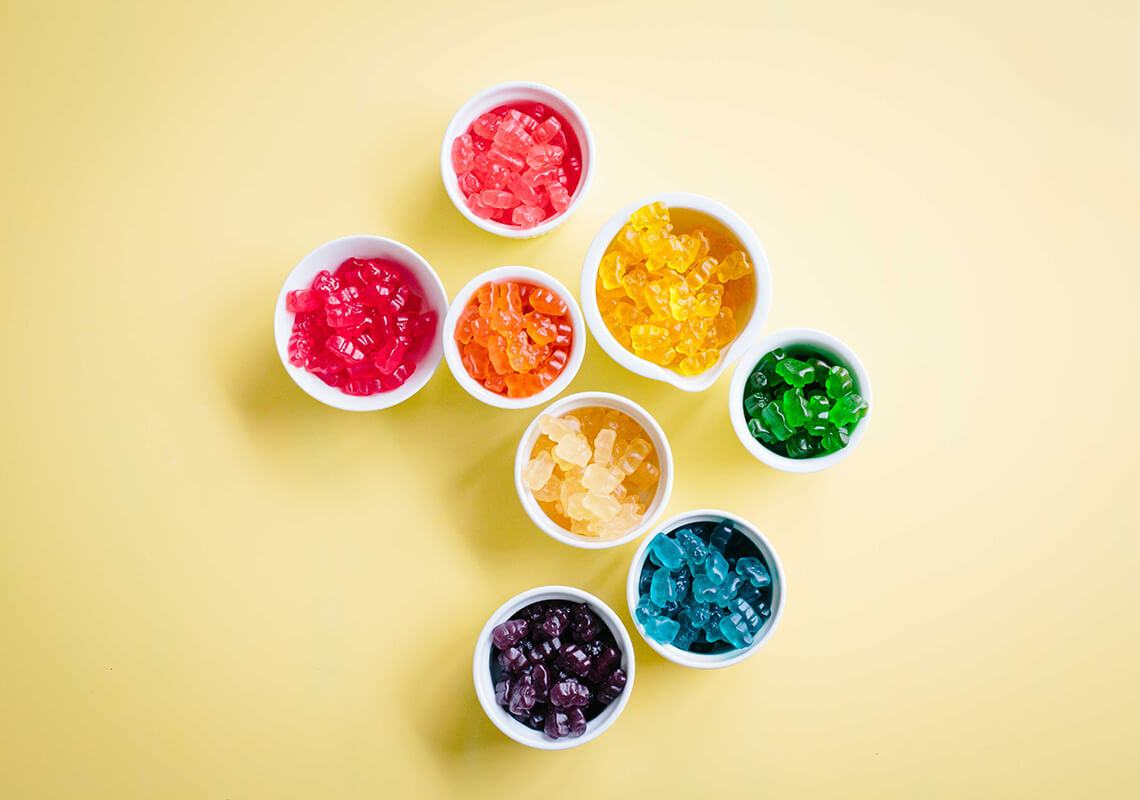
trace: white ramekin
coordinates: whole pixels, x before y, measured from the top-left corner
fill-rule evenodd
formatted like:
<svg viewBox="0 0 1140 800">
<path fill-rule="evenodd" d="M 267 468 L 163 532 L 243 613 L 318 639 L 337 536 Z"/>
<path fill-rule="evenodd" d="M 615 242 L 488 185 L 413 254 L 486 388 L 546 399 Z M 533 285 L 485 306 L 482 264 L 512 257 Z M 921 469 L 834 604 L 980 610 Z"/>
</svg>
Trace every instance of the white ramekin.
<svg viewBox="0 0 1140 800">
<path fill-rule="evenodd" d="M 696 392 L 708 389 L 725 370 L 737 359 L 762 330 L 769 311 L 772 295 L 771 275 L 766 255 L 760 240 L 744 220 L 725 206 L 706 197 L 688 193 L 661 193 L 642 198 L 617 212 L 601 229 L 595 237 L 586 254 L 581 275 L 580 296 L 584 315 L 593 337 L 612 359 L 636 374 L 670 384 L 685 391 Z M 596 282 L 599 265 L 610 243 L 636 210 L 653 202 L 663 202 L 667 207 L 693 210 L 713 218 L 731 232 L 740 242 L 752 261 L 755 299 L 751 314 L 746 324 L 741 327 L 739 319 L 737 336 L 721 354 L 716 364 L 699 375 L 686 377 L 675 371 L 638 357 L 619 343 L 610 332 L 601 317 L 597 304 Z"/>
<path fill-rule="evenodd" d="M 666 436 L 660 424 L 641 406 L 622 396 L 603 392 L 585 392 L 568 396 L 550 405 L 537 415 L 522 435 L 516 454 L 514 469 L 515 486 L 521 505 L 537 527 L 552 538 L 569 545 L 585 549 L 606 549 L 620 546 L 635 540 L 651 528 L 663 511 L 671 495 L 674 472 L 673 456 Z M 597 406 L 613 408 L 626 414 L 641 426 L 656 449 L 660 473 L 658 487 L 641 523 L 622 536 L 612 539 L 601 539 L 575 534 L 555 524 L 546 514 L 522 479 L 522 472 L 540 435 L 540 420 L 544 415 L 559 416 L 578 409 Z"/>
<path fill-rule="evenodd" d="M 863 364 L 854 351 L 839 339 L 825 332 L 808 328 L 792 328 L 775 332 L 758 340 L 743 353 L 733 373 L 728 394 L 730 419 L 734 431 L 742 444 L 755 458 L 771 467 L 785 472 L 802 474 L 820 471 L 839 463 L 853 451 L 863 437 L 874 409 L 870 378 Z M 848 367 L 854 380 L 856 391 L 868 402 L 867 412 L 851 432 L 847 446 L 831 454 L 811 458 L 795 459 L 780 455 L 770 450 L 750 435 L 743 409 L 746 383 L 753 369 L 763 356 L 777 347 L 787 348 L 797 346 L 806 346 L 820 351 Z"/>
<path fill-rule="evenodd" d="M 440 164 L 442 178 L 447 193 L 457 210 L 473 224 L 485 231 L 508 238 L 525 239 L 537 237 L 549 232 L 563 223 L 577 210 L 592 181 L 595 163 L 595 146 L 590 128 L 584 115 L 570 99 L 553 88 L 533 82 L 508 82 L 492 86 L 477 93 L 460 107 L 446 129 L 441 149 Z M 579 181 L 566 210 L 530 229 L 506 225 L 478 217 L 470 210 L 458 185 L 458 178 L 452 165 L 451 151 L 454 140 L 467 131 L 476 118 L 496 107 L 511 103 L 531 103 L 541 103 L 556 111 L 569 125 L 579 142 L 582 153 L 582 170 Z"/>
<path fill-rule="evenodd" d="M 634 684 L 635 666 L 633 645 L 629 634 L 617 615 L 609 606 L 594 595 L 573 587 L 552 585 L 539 587 L 523 592 L 508 600 L 493 613 L 481 631 L 475 646 L 473 662 L 473 678 L 476 695 L 484 711 L 493 724 L 506 735 L 517 742 L 539 750 L 564 750 L 580 746 L 596 738 L 610 728 L 625 708 Z M 562 600 L 587 604 L 609 628 L 622 652 L 620 667 L 626 674 L 627 682 L 621 694 L 596 717 L 588 721 L 587 731 L 581 736 L 552 740 L 518 721 L 496 702 L 491 670 L 492 645 L 491 633 L 494 628 L 530 604 L 549 600 Z"/>
<path fill-rule="evenodd" d="M 450 370 L 457 381 L 470 395 L 489 405 L 506 409 L 528 408 L 550 402 L 568 386 L 579 370 L 585 353 L 585 323 L 575 298 L 563 284 L 548 274 L 527 266 L 505 266 L 486 271 L 469 281 L 456 295 L 442 324 L 443 352 Z M 463 365 L 455 335 L 458 320 L 471 298 L 480 287 L 489 282 L 500 283 L 507 281 L 518 281 L 552 289 L 566 302 L 573 330 L 573 339 L 567 362 L 557 379 L 540 392 L 525 398 L 511 398 L 491 392 L 471 377 Z"/>
<path fill-rule="evenodd" d="M 420 390 L 434 374 L 442 357 L 442 329 L 448 306 L 446 293 L 438 274 L 421 255 L 402 243 L 375 235 L 351 235 L 326 242 L 310 252 L 295 266 L 286 279 L 277 298 L 274 317 L 274 332 L 278 354 L 286 371 L 297 385 L 314 399 L 333 407 L 350 411 L 373 411 L 391 407 L 404 401 Z M 295 315 L 286 310 L 286 297 L 290 291 L 309 288 L 320 270 L 334 271 L 344 260 L 355 257 L 361 259 L 386 259 L 401 264 L 413 274 L 423 291 L 424 310 L 433 309 L 438 317 L 434 340 L 407 382 L 396 389 L 367 396 L 352 396 L 326 384 L 317 376 L 290 363 L 288 349 Z"/>
<path fill-rule="evenodd" d="M 783 613 L 786 596 L 786 583 L 782 565 L 774 549 L 759 529 L 739 516 L 718 509 L 700 509 L 676 515 L 657 527 L 658 532 L 643 539 L 632 560 L 627 581 L 627 602 L 634 625 L 649 646 L 667 659 L 683 666 L 700 669 L 716 669 L 736 664 L 756 654 L 775 632 Z M 732 521 L 739 532 L 748 537 L 758 548 L 770 570 L 772 581 L 772 594 L 771 615 L 751 644 L 746 648 L 715 654 L 694 653 L 661 643 L 648 636 L 636 616 L 636 608 L 640 597 L 639 588 L 640 575 L 651 543 L 657 536 L 664 535 L 690 524 L 700 522 L 718 522 L 722 520 Z"/>
</svg>

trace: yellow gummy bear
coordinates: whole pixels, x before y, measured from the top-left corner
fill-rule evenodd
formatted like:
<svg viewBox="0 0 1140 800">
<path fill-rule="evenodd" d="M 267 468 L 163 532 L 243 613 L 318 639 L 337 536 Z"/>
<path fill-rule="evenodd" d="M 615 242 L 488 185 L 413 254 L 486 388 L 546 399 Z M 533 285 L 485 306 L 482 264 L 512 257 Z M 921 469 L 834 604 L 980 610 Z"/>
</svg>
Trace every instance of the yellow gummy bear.
<svg viewBox="0 0 1140 800">
<path fill-rule="evenodd" d="M 715 349 L 704 349 L 693 355 L 688 356 L 679 362 L 678 369 L 682 375 L 689 376 L 697 375 L 705 371 L 714 365 L 719 357 L 719 351 Z"/>
<path fill-rule="evenodd" d="M 717 272 L 717 277 L 723 282 L 735 280 L 751 273 L 752 267 L 746 254 L 742 251 L 736 250 L 731 253 L 720 262 Z"/>
<path fill-rule="evenodd" d="M 611 251 L 604 256 L 599 266 L 599 274 L 603 287 L 607 290 L 622 289 L 622 277 L 629 265 L 631 259 L 626 255 L 622 253 Z"/>
</svg>

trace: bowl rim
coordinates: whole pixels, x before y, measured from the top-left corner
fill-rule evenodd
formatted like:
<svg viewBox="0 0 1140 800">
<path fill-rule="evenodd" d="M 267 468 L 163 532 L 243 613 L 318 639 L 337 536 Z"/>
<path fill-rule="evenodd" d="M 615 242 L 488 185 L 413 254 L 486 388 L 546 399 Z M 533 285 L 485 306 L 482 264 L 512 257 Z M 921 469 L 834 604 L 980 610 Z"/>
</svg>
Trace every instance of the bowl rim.
<svg viewBox="0 0 1140 800">
<path fill-rule="evenodd" d="M 276 348 L 283 367 L 295 384 L 311 397 L 331 407 L 347 411 L 362 412 L 381 410 L 392 407 L 412 397 L 424 387 L 435 373 L 443 357 L 442 336 L 443 321 L 448 310 L 448 300 L 445 288 L 437 272 L 423 256 L 411 247 L 397 240 L 372 234 L 353 234 L 335 238 L 315 247 L 299 260 L 285 278 L 276 299 L 274 311 L 274 335 Z M 365 255 L 366 258 L 383 258 L 396 261 L 413 273 L 423 291 L 425 301 L 438 315 L 434 341 L 410 379 L 396 390 L 360 397 L 352 396 L 326 384 L 317 377 L 289 362 L 288 347 L 295 314 L 286 310 L 286 297 L 291 290 L 310 288 L 313 279 L 322 269 L 335 270 L 344 259 L 330 259 L 326 253 L 350 247 L 355 248 L 388 251 L 385 255 Z M 337 262 L 327 264 L 324 259 Z"/>
<path fill-rule="evenodd" d="M 462 104 L 450 121 L 445 131 L 440 153 L 440 170 L 446 193 L 455 207 L 469 222 L 489 233 L 511 239 L 530 239 L 546 234 L 564 223 L 579 207 L 593 180 L 596 157 L 595 141 L 587 119 L 578 106 L 563 93 L 547 85 L 530 81 L 508 81 L 489 86 L 477 92 Z M 469 209 L 458 186 L 458 178 L 451 164 L 451 145 L 456 138 L 461 135 L 478 115 L 504 102 L 488 103 L 487 97 L 504 93 L 509 94 L 518 93 L 538 96 L 543 99 L 534 101 L 559 106 L 558 112 L 574 126 L 582 151 L 583 169 L 577 186 L 567 209 L 532 228 L 509 226 L 478 217 Z"/>
<path fill-rule="evenodd" d="M 735 434 L 742 445 L 753 457 L 772 468 L 794 474 L 809 474 L 832 467 L 847 458 L 863 438 L 874 409 L 870 376 L 855 351 L 839 338 L 821 330 L 810 328 L 785 328 L 767 335 L 753 343 L 742 355 L 733 373 L 728 394 L 729 418 Z M 743 410 L 745 384 L 754 367 L 766 353 L 777 347 L 788 347 L 798 345 L 814 347 L 828 354 L 848 367 L 859 391 L 868 404 L 867 412 L 852 430 L 847 447 L 828 455 L 803 459 L 794 459 L 775 453 L 753 438 L 749 432 Z"/>
<path fill-rule="evenodd" d="M 573 295 L 560 281 L 549 274 L 529 266 L 513 265 L 493 268 L 476 275 L 455 294 L 441 327 L 443 339 L 443 355 L 452 374 L 460 385 L 473 397 L 490 406 L 507 409 L 531 408 L 551 401 L 567 388 L 579 371 L 585 354 L 585 335 L 586 327 L 582 313 Z M 560 375 L 542 391 L 525 398 L 510 398 L 494 393 L 477 383 L 466 371 L 453 335 L 460 315 L 477 289 L 487 282 L 501 282 L 515 280 L 537 284 L 555 291 L 566 301 L 574 332 L 569 357 Z"/>
<path fill-rule="evenodd" d="M 611 216 L 594 237 L 584 258 L 580 281 L 580 297 L 583 310 L 591 335 L 610 358 L 636 374 L 666 383 L 685 391 L 697 392 L 709 389 L 759 334 L 767 320 L 772 300 L 772 281 L 769 263 L 761 241 L 745 220 L 722 203 L 698 194 L 682 192 L 662 192 L 649 195 L 627 205 Z M 643 206 L 659 201 L 670 207 L 700 212 L 716 219 L 736 236 L 752 259 L 756 297 L 748 324 L 738 330 L 737 335 L 714 366 L 699 375 L 687 377 L 637 356 L 621 345 L 608 330 L 599 312 L 595 287 L 598 269 L 607 248 L 632 213 Z"/>
<path fill-rule="evenodd" d="M 757 526 L 738 515 L 720 509 L 702 508 L 677 514 L 656 527 L 657 531 L 642 540 L 630 563 L 626 588 L 627 602 L 633 626 L 650 647 L 668 660 L 685 667 L 700 669 L 719 669 L 737 664 L 755 655 L 770 639 L 775 632 L 783 615 L 786 602 L 787 584 L 782 564 L 774 548 Z M 715 521 L 729 519 L 758 547 L 768 564 L 772 575 L 774 599 L 771 618 L 766 622 L 758 635 L 748 647 L 719 654 L 702 654 L 681 650 L 671 645 L 664 645 L 648 636 L 636 616 L 636 608 L 639 597 L 639 582 L 641 569 L 647 557 L 648 548 L 654 539 L 692 522 Z"/>
<path fill-rule="evenodd" d="M 617 547 L 630 543 L 649 531 L 660 517 L 671 498 L 674 476 L 674 465 L 672 451 L 663 427 L 646 409 L 624 396 L 607 392 L 589 391 L 569 395 L 556 401 L 540 411 L 524 431 L 517 446 L 514 467 L 514 483 L 520 503 L 532 522 L 544 533 L 557 541 L 577 548 L 598 550 Z M 547 516 L 522 479 L 522 471 L 528 461 L 535 442 L 541 418 L 546 414 L 560 415 L 574 409 L 600 406 L 619 410 L 635 420 L 652 440 L 658 455 L 660 474 L 657 491 L 641 523 L 622 536 L 606 540 L 598 540 L 569 532 L 557 525 Z"/>
<path fill-rule="evenodd" d="M 485 714 L 502 733 L 519 743 L 539 750 L 566 750 L 586 744 L 599 736 L 611 727 L 626 707 L 635 681 L 635 655 L 632 638 L 621 620 L 611 607 L 595 595 L 575 587 L 563 585 L 545 585 L 526 590 L 508 599 L 492 613 L 480 632 L 473 652 L 473 682 L 477 698 Z M 551 599 L 585 603 L 606 623 L 622 649 L 621 666 L 627 677 L 627 682 L 620 695 L 600 714 L 588 723 L 588 729 L 583 736 L 552 740 L 517 721 L 496 703 L 490 669 L 491 635 L 493 628 L 523 608 L 533 603 Z"/>
</svg>

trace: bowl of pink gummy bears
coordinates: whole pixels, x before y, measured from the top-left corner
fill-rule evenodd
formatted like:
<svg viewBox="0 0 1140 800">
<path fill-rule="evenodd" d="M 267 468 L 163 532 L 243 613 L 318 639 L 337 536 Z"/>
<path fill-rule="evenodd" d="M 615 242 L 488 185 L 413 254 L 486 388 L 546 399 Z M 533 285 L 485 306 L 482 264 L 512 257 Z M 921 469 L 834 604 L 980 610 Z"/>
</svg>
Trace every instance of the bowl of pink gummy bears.
<svg viewBox="0 0 1140 800">
<path fill-rule="evenodd" d="M 592 180 L 594 164 L 594 141 L 584 115 L 568 97 L 549 87 L 533 82 L 511 82 L 494 85 L 474 95 L 458 110 L 446 130 L 441 149 L 441 173 L 445 188 L 457 211 L 482 230 L 509 238 L 531 238 L 545 234 L 565 221 L 580 204 Z"/>
</svg>

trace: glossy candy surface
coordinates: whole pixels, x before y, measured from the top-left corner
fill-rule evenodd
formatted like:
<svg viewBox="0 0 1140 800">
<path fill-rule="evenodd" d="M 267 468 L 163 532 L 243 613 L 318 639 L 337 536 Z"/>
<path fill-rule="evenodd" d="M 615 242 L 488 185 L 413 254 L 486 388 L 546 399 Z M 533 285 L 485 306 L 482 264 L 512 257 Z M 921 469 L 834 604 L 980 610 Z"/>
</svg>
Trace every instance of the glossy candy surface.
<svg viewBox="0 0 1140 800">
<path fill-rule="evenodd" d="M 772 588 L 771 573 L 759 550 L 751 540 L 737 532 L 732 522 L 725 521 L 690 523 L 666 534 L 659 534 L 651 541 L 639 582 L 640 594 L 634 615 L 650 639 L 695 653 L 721 653 L 749 646 L 771 616 Z"/>
<path fill-rule="evenodd" d="M 474 293 L 457 321 L 454 335 L 464 368 L 472 378 L 489 391 L 512 398 L 529 397 L 543 390 L 557 379 L 568 362 L 574 335 L 573 326 L 566 301 L 551 289 L 517 281 L 499 283 L 486 283 Z"/>
<path fill-rule="evenodd" d="M 522 723 L 555 739 L 582 735 L 595 717 L 624 690 L 627 679 L 621 667 L 622 653 L 608 627 L 584 604 L 555 600 L 531 604 L 492 630 L 491 673 L 495 689 L 496 702 Z"/>
<path fill-rule="evenodd" d="M 721 350 L 735 338 L 754 293 L 751 260 L 738 241 L 703 224 L 682 232 L 675 230 L 669 209 L 660 202 L 638 209 L 611 242 L 600 264 L 595 288 L 599 311 L 607 328 L 619 343 L 637 356 L 688 376 L 700 374 L 717 363 Z"/>
<path fill-rule="evenodd" d="M 404 384 L 414 372 L 418 362 L 431 346 L 438 320 L 435 310 L 423 310 L 423 293 L 416 279 L 401 265 L 386 259 L 346 259 L 332 274 L 326 270 L 319 272 L 308 289 L 290 291 L 286 297 L 286 310 L 295 314 L 288 350 L 290 364 L 306 370 L 347 395 L 363 396 L 393 390 Z"/>
<path fill-rule="evenodd" d="M 588 407 L 574 410 L 560 417 L 545 415 L 540 419 L 540 435 L 522 472 L 523 483 L 532 491 L 541 508 L 553 522 L 572 533 L 596 538 L 616 538 L 639 525 L 657 490 L 660 474 L 658 457 L 651 440 L 640 424 L 622 412 L 606 407 Z"/>
<path fill-rule="evenodd" d="M 578 139 L 564 118 L 546 106 L 536 103 L 517 103 L 497 107 L 481 115 L 452 144 L 451 161 L 468 208 L 478 217 L 511 226 L 530 228 L 565 211 L 581 180 L 582 154 Z"/>
<path fill-rule="evenodd" d="M 850 433 L 867 412 L 868 404 L 859 393 L 850 371 L 831 357 L 803 347 L 775 348 L 760 359 L 745 384 L 744 413 L 750 433 L 770 451 L 792 458 L 809 458 L 831 454 L 846 447 Z"/>
</svg>

